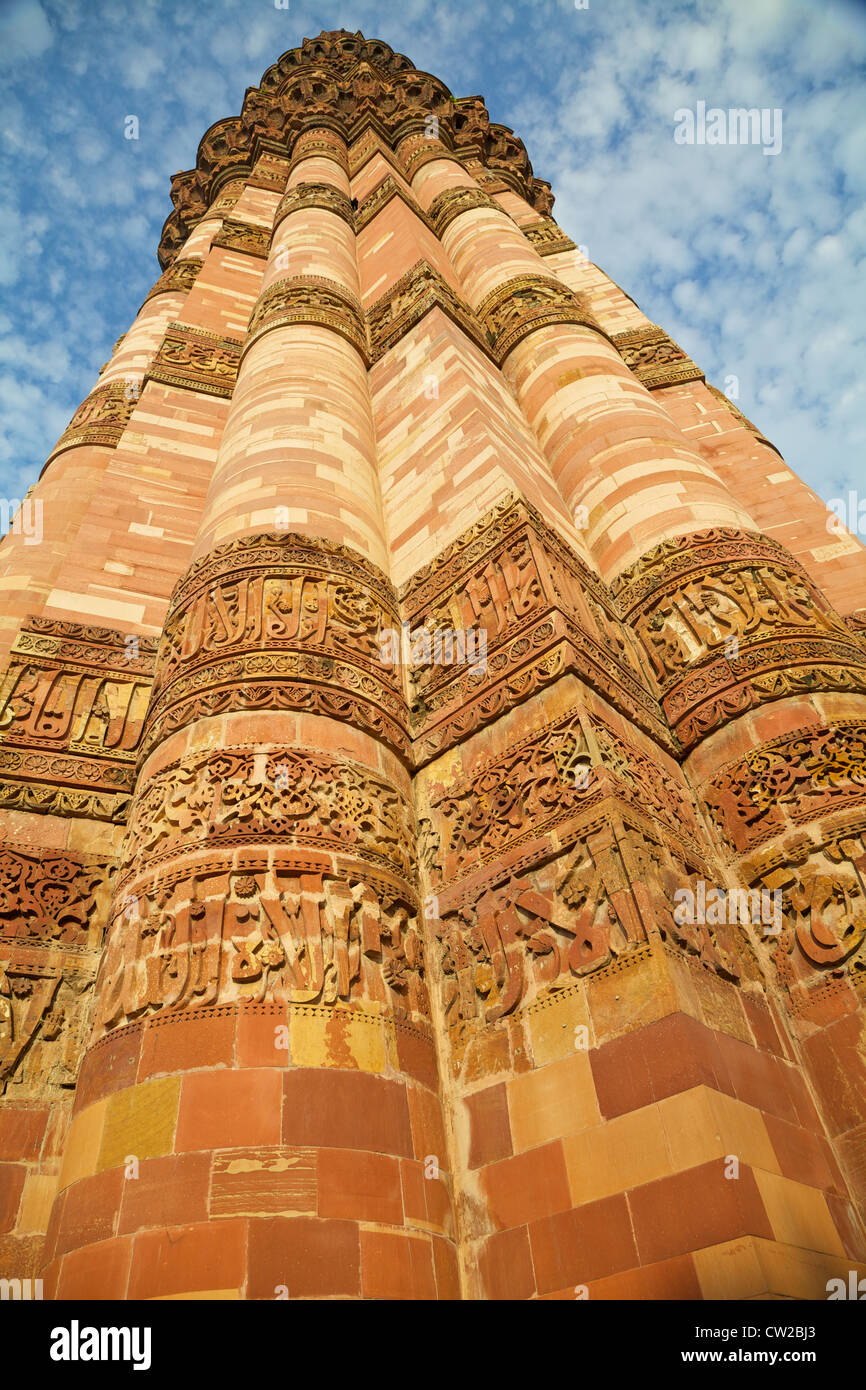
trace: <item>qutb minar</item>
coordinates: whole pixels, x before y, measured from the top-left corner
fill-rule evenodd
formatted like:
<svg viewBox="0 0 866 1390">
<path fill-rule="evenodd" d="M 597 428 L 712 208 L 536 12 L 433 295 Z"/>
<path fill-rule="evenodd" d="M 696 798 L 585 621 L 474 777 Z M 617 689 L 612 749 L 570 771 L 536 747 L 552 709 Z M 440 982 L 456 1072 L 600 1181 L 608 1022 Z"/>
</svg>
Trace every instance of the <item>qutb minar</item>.
<svg viewBox="0 0 866 1390">
<path fill-rule="evenodd" d="M 45 1298 L 822 1299 L 866 1275 L 862 1212 L 866 1194 L 866 611 L 866 553 L 701 368 L 563 233 L 518 136 L 381 42 L 337 30 L 284 54 L 201 141 L 195 169 L 175 176 L 159 254 L 162 273 L 52 453 L 0 549 L 0 859 L 0 1279 L 43 1281 Z"/>
</svg>

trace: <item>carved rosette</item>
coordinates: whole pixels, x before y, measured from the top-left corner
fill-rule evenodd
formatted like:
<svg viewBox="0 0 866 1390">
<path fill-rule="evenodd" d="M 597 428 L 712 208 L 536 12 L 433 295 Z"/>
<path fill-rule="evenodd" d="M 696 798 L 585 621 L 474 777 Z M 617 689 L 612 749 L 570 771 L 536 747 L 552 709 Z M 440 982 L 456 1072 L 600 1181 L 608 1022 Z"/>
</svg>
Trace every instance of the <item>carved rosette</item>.
<svg viewBox="0 0 866 1390">
<path fill-rule="evenodd" d="M 118 444 L 134 410 L 138 393 L 136 385 L 124 380 L 98 385 L 80 405 L 49 456 L 46 465 L 65 450 L 82 445 L 99 445 L 115 449 Z"/>
<path fill-rule="evenodd" d="M 145 756 L 166 737 L 202 718 L 243 710 L 308 710 L 349 722 L 381 739 L 408 763 L 411 755 L 400 669 L 381 660 L 380 632 L 400 627 L 396 598 L 387 578 L 373 565 L 345 547 L 291 533 L 267 533 L 224 543 L 194 565 L 175 591 L 160 644 L 155 685 L 142 747 Z"/>
<path fill-rule="evenodd" d="M 369 366 L 369 351 L 364 313 L 359 301 L 338 283 L 324 277 L 303 275 L 283 278 L 273 283 L 258 299 L 251 319 L 244 351 L 264 333 L 278 327 L 296 324 L 313 324 L 331 329 L 350 342 Z"/>
<path fill-rule="evenodd" d="M 681 348 L 660 328 L 655 325 L 643 327 L 613 335 L 611 340 L 626 364 L 645 387 L 649 389 L 703 379 L 703 373 Z"/>
<path fill-rule="evenodd" d="M 486 332 L 497 365 L 501 365 L 516 345 L 538 329 L 557 324 L 570 324 L 590 328 L 606 337 L 580 295 L 571 291 L 559 280 L 542 276 L 523 275 L 505 282 L 489 294 L 477 308 L 476 313 Z"/>
<path fill-rule="evenodd" d="M 866 694 L 866 663 L 863 650 L 797 561 L 774 540 L 729 528 L 720 528 L 667 540 L 623 573 L 611 586 L 622 614 L 642 641 L 664 711 L 684 750 L 691 749 L 716 729 L 751 708 L 789 695 L 829 689 Z"/>
<path fill-rule="evenodd" d="M 319 208 L 328 211 L 341 218 L 354 230 L 355 220 L 351 200 L 344 192 L 332 185 L 320 182 L 302 182 L 295 185 L 285 193 L 277 208 L 273 225 L 275 230 L 286 217 L 300 209 Z"/>
<path fill-rule="evenodd" d="M 239 366 L 243 340 L 219 336 L 181 323 L 173 323 L 168 326 L 165 336 L 144 379 L 222 397 L 229 398 L 233 394 Z"/>
</svg>

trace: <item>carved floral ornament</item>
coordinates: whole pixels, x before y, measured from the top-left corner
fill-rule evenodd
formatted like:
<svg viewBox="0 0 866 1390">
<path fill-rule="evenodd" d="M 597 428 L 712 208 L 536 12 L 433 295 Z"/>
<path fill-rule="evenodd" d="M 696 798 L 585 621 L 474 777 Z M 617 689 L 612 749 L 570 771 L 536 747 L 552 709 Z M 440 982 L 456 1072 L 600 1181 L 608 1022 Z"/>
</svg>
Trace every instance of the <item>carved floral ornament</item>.
<svg viewBox="0 0 866 1390">
<path fill-rule="evenodd" d="M 484 103 L 477 97 L 455 100 L 439 80 L 414 68 L 409 59 L 392 51 L 386 44 L 340 31 L 324 34 L 283 55 L 264 75 L 260 86 L 247 92 L 240 117 L 227 118 L 214 124 L 201 140 L 195 169 L 174 176 L 171 193 L 175 208 L 164 226 L 159 259 L 163 267 L 173 259 L 192 227 L 207 213 L 215 182 L 233 172 L 246 178 L 257 164 L 261 148 L 282 148 L 290 156 L 295 141 L 309 128 L 333 126 L 341 139 L 348 145 L 370 125 L 392 146 L 413 129 L 423 133 L 431 115 L 438 121 L 437 138 L 458 157 L 470 157 L 501 173 L 544 216 L 552 210 L 550 186 L 534 177 L 523 143 L 507 128 L 490 122 Z"/>
</svg>

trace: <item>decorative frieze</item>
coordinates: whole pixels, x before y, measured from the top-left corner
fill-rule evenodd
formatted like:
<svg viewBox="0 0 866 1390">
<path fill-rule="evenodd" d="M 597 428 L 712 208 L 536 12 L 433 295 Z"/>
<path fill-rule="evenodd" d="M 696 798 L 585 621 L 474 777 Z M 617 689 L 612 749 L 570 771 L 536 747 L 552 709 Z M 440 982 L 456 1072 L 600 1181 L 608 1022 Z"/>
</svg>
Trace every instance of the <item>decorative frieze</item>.
<svg viewBox="0 0 866 1390">
<path fill-rule="evenodd" d="M 576 245 L 560 228 L 552 218 L 543 218 L 538 222 L 523 226 L 522 231 L 539 255 L 543 257 L 563 252 L 576 250 Z"/>
<path fill-rule="evenodd" d="M 138 384 L 125 380 L 119 380 L 99 385 L 87 396 L 77 410 L 49 456 L 45 466 L 65 450 L 82 445 L 97 445 L 113 448 L 117 446 L 132 415 L 138 396 Z"/>
<path fill-rule="evenodd" d="M 270 250 L 271 232 L 267 227 L 258 224 L 225 218 L 221 229 L 213 239 L 212 246 L 229 250 L 238 251 L 256 258 L 267 259 Z"/>
<path fill-rule="evenodd" d="M 570 324 L 590 328 L 599 333 L 603 331 L 590 311 L 584 297 L 569 290 L 560 280 L 541 276 L 523 275 L 504 282 L 488 295 L 478 307 L 476 313 L 485 330 L 497 365 L 501 365 L 509 354 L 525 337 L 541 328 L 557 324 Z"/>
<path fill-rule="evenodd" d="M 135 760 L 151 689 L 155 641 L 92 626 L 30 618 L 18 634 L 0 690 L 0 804 L 30 810 L 113 819 L 124 812 L 133 783 Z"/>
<path fill-rule="evenodd" d="M 490 350 L 480 326 L 468 306 L 429 263 L 423 260 L 418 262 L 398 280 L 370 307 L 367 317 L 370 337 L 372 361 L 376 361 L 394 346 L 436 306 L 454 322 L 484 351 L 489 355 Z"/>
<path fill-rule="evenodd" d="M 168 326 L 165 336 L 144 379 L 220 397 L 230 398 L 234 390 L 244 340 L 220 336 L 182 323 L 173 323 Z"/>
<path fill-rule="evenodd" d="M 174 260 L 162 274 L 146 297 L 144 303 L 149 302 L 154 296 L 164 293 L 186 294 L 193 286 L 204 264 L 203 258 L 187 258 Z"/>
<path fill-rule="evenodd" d="M 658 326 L 652 324 L 613 335 L 611 340 L 626 364 L 635 374 L 640 382 L 648 389 L 696 380 L 703 380 L 703 373 L 681 348 Z"/>
<path fill-rule="evenodd" d="M 352 550 L 292 533 L 265 533 L 225 543 L 198 562 L 177 588 L 166 622 L 158 655 L 158 671 L 143 747 L 145 753 L 177 729 L 208 716 L 247 709 L 307 709 L 352 723 L 379 737 L 408 762 L 410 755 L 406 707 L 399 668 L 381 661 L 379 633 L 400 626 L 396 598 L 386 577 Z"/>
<path fill-rule="evenodd" d="M 866 662 L 863 650 L 797 561 L 775 542 L 760 535 L 719 528 L 664 542 L 630 568 L 613 585 L 622 614 L 629 620 L 645 648 L 665 713 L 684 749 L 692 748 L 712 731 L 748 709 L 786 695 L 823 689 L 866 693 Z"/>
<path fill-rule="evenodd" d="M 319 276 L 302 275 L 283 278 L 273 283 L 258 299 L 250 323 L 244 351 L 265 332 L 278 327 L 295 324 L 311 324 L 327 328 L 339 334 L 354 346 L 368 365 L 369 352 L 364 314 L 359 301 L 335 281 Z"/>
<path fill-rule="evenodd" d="M 352 229 L 355 225 L 355 216 L 350 198 L 341 190 L 330 184 L 322 182 L 299 182 L 286 192 L 277 207 L 273 225 L 275 230 L 286 217 L 300 209 L 317 208 L 326 210 L 341 218 Z"/>
</svg>

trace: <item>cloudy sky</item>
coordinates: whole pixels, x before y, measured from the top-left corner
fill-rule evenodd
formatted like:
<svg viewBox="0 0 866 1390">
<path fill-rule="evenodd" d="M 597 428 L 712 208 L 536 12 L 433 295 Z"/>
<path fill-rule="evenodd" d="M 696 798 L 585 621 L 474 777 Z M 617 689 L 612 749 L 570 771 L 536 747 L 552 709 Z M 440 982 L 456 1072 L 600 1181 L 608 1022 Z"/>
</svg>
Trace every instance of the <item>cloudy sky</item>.
<svg viewBox="0 0 866 1390">
<path fill-rule="evenodd" d="M 323 29 L 345 28 L 381 38 L 447 83 L 456 95 L 483 94 L 492 117 L 521 134 L 538 175 L 553 183 L 558 221 L 645 311 L 685 347 L 717 386 L 737 377 L 740 407 L 776 443 L 792 467 L 827 499 L 866 482 L 866 96 L 866 6 L 859 0 L 590 0 L 584 9 L 571 0 L 352 0 L 323 4 L 268 0 L 0 0 L 0 496 L 21 497 L 159 273 L 156 250 L 174 171 L 194 165 L 198 139 L 215 119 L 239 112 L 244 92 L 282 52 Z M 782 110 L 782 149 L 775 157 L 756 145 L 677 144 L 674 112 L 707 108 L 757 107 Z M 123 139 L 126 116 L 139 117 L 140 139 Z"/>
</svg>

